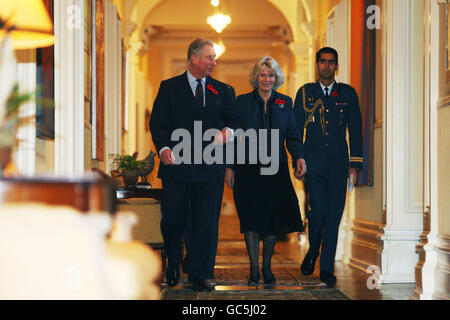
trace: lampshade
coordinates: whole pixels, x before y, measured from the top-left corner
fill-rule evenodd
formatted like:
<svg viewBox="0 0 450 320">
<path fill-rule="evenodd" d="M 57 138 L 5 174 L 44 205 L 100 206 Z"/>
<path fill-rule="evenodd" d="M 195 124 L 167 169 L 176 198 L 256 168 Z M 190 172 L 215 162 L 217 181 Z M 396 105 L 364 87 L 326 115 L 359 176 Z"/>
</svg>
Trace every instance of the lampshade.
<svg viewBox="0 0 450 320">
<path fill-rule="evenodd" d="M 7 29 L 13 28 L 10 34 L 13 42 L 12 45 L 13 49 L 27 49 L 45 47 L 54 44 L 53 26 L 50 17 L 42 1 L 43 0 L 2 0 L 0 3 L 0 18 L 4 24 L 0 31 L 0 41 L 4 38 Z"/>
</svg>

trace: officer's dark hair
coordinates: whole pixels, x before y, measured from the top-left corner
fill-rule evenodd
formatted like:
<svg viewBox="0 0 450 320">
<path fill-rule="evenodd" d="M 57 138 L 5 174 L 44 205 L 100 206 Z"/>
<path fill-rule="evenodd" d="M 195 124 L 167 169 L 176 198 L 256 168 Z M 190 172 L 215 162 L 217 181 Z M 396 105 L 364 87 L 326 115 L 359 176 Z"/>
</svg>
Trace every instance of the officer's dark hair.
<svg viewBox="0 0 450 320">
<path fill-rule="evenodd" d="M 335 56 L 336 64 L 338 63 L 338 52 L 334 49 L 330 47 L 322 47 L 316 54 L 316 62 L 319 62 L 320 58 L 322 53 L 326 53 L 333 54 Z"/>
</svg>

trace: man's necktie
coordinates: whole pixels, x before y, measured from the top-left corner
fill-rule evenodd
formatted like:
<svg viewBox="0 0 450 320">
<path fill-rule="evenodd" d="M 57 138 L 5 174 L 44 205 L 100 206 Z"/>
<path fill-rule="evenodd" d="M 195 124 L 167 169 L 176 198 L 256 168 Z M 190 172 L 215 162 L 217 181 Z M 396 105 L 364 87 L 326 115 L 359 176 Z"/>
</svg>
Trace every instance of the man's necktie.
<svg viewBox="0 0 450 320">
<path fill-rule="evenodd" d="M 195 100 L 198 107 L 203 108 L 203 89 L 201 79 L 197 79 L 197 85 L 195 93 Z"/>
<path fill-rule="evenodd" d="M 329 95 L 329 91 L 328 93 L 329 89 L 327 86 L 325 89 L 325 97 L 328 101 Z"/>
</svg>

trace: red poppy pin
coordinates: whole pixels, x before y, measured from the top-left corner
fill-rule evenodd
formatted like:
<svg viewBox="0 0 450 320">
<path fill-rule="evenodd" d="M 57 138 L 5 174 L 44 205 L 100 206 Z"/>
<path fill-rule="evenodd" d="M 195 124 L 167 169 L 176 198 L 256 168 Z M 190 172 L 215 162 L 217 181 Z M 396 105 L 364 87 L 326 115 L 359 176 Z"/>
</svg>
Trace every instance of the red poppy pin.
<svg viewBox="0 0 450 320">
<path fill-rule="evenodd" d="M 286 101 L 281 99 L 276 99 L 275 102 L 280 108 L 284 108 L 286 104 Z"/>
<path fill-rule="evenodd" d="M 211 91 L 213 94 L 217 95 L 218 93 L 218 92 L 212 85 L 208 84 L 207 87 L 207 89 Z"/>
<path fill-rule="evenodd" d="M 338 93 L 334 91 L 335 92 L 333 92 L 330 94 L 334 97 L 338 97 Z"/>
</svg>

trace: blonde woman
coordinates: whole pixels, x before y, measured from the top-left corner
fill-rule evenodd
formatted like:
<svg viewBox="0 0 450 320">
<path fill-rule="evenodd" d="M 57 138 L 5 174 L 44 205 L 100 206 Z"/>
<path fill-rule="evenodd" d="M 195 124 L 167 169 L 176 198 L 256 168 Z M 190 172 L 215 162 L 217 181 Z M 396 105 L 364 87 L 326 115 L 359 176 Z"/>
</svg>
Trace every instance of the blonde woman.
<svg viewBox="0 0 450 320">
<path fill-rule="evenodd" d="M 240 116 L 240 128 L 244 131 L 251 129 L 257 130 L 264 129 L 269 130 L 266 141 L 257 141 L 258 150 L 256 154 L 259 155 L 259 148 L 265 146 L 269 150 L 270 130 L 279 129 L 279 148 L 277 157 L 272 156 L 272 161 L 278 161 L 278 171 L 273 175 L 261 175 L 261 168 L 268 165 L 263 165 L 258 159 L 258 164 L 249 164 L 251 158 L 249 145 L 245 145 L 245 164 L 227 167 L 225 177 L 226 185 L 233 189 L 234 198 L 240 222 L 240 227 L 245 240 L 250 262 L 249 286 L 258 285 L 260 277 L 258 261 L 259 247 L 259 240 L 263 241 L 263 259 L 262 272 L 265 285 L 274 285 L 276 281 L 271 269 L 271 261 L 277 236 L 283 234 L 304 230 L 297 199 L 290 177 L 285 142 L 293 161 L 294 173 L 297 179 L 301 179 L 306 172 L 306 166 L 303 156 L 302 146 L 299 139 L 300 134 L 295 124 L 291 98 L 276 91 L 283 84 L 285 77 L 277 62 L 271 57 L 263 57 L 258 59 L 250 73 L 249 79 L 254 91 L 237 97 L 237 106 Z M 242 143 L 245 139 L 237 133 L 235 141 Z"/>
</svg>

